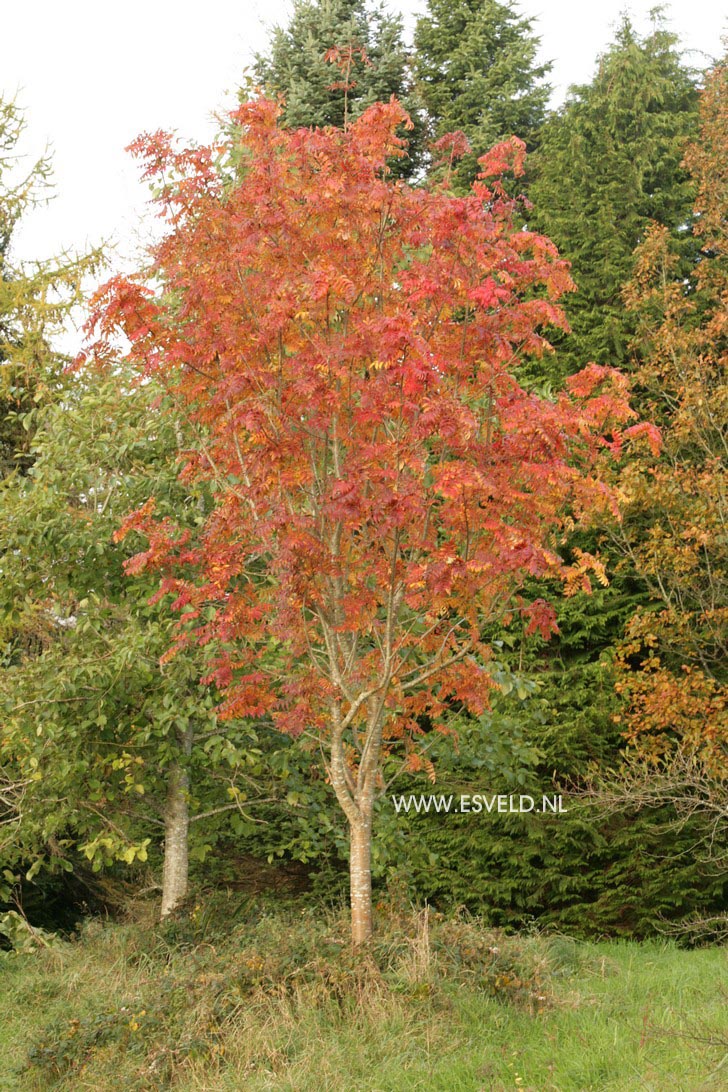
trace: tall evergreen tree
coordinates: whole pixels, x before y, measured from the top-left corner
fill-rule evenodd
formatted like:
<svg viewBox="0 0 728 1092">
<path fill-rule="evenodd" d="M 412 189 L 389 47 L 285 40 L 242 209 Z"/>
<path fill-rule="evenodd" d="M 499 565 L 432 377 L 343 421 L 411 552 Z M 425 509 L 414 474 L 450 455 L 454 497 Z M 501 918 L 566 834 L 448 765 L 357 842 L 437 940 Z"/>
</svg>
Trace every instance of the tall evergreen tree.
<svg viewBox="0 0 728 1092">
<path fill-rule="evenodd" d="M 535 62 L 540 39 L 533 33 L 533 19 L 520 16 L 512 0 L 428 0 L 427 13 L 418 20 L 415 35 L 415 68 L 419 93 L 425 106 L 431 138 L 436 139 L 453 130 L 463 130 L 474 151 L 462 160 L 458 172 L 458 188 L 467 189 L 477 172 L 477 157 L 498 141 L 513 134 L 525 140 L 529 151 L 535 147 L 538 130 L 543 123 L 550 89 L 545 79 L 552 65 Z"/>
<path fill-rule="evenodd" d="M 529 193 L 534 202 L 533 225 L 548 235 L 571 262 L 577 290 L 566 307 L 572 327 L 572 336 L 559 339 L 558 372 L 563 376 L 583 366 L 588 360 L 621 367 L 628 362 L 628 347 L 635 323 L 621 302 L 621 287 L 631 278 L 634 251 L 651 219 L 665 226 L 680 243 L 686 261 L 696 250 L 689 229 L 692 203 L 691 184 L 681 162 L 687 140 L 694 135 L 697 119 L 696 77 L 682 62 L 676 37 L 665 29 L 658 15 L 653 31 L 642 39 L 625 17 L 612 44 L 601 58 L 592 83 L 572 88 L 563 110 L 546 123 L 535 165 L 536 177 Z"/>
<path fill-rule="evenodd" d="M 383 4 L 372 4 L 365 0 L 296 0 L 289 26 L 274 28 L 268 53 L 257 55 L 253 76 L 269 91 L 285 94 L 284 122 L 290 126 L 342 126 L 375 101 L 388 101 L 393 94 L 402 102 L 413 118 L 415 129 L 408 134 L 410 156 L 405 173 L 414 172 L 422 143 L 422 130 L 415 101 L 411 94 L 407 52 L 403 42 L 402 16 L 388 13 Z M 330 52 L 338 50 L 338 59 Z"/>
</svg>

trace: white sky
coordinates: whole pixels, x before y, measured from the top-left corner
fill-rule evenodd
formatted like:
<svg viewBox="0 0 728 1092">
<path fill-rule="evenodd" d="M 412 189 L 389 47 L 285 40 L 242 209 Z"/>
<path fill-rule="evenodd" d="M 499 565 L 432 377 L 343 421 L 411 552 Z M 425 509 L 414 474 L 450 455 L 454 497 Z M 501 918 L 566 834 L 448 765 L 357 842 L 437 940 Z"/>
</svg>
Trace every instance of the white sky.
<svg viewBox="0 0 728 1092">
<path fill-rule="evenodd" d="M 137 180 L 137 167 L 123 149 L 140 131 L 175 128 L 183 137 L 204 142 L 214 132 L 212 113 L 234 103 L 234 90 L 255 52 L 266 48 L 267 26 L 287 22 L 291 7 L 289 0 L 146 0 L 23 0 L 5 5 L 0 22 L 0 94 L 17 97 L 29 123 L 24 146 L 29 155 L 49 145 L 53 153 L 56 196 L 47 208 L 34 211 L 15 236 L 15 259 L 47 258 L 66 248 L 80 250 L 105 238 L 118 241 L 118 254 L 128 257 L 148 233 L 149 213 L 145 213 L 146 189 Z M 608 42 L 620 13 L 628 6 L 639 29 L 647 28 L 646 14 L 656 0 L 541 0 L 521 0 L 521 12 L 537 17 L 543 58 L 555 60 L 552 81 L 560 99 L 569 83 L 589 80 L 597 55 Z M 723 0 L 672 0 L 669 10 L 672 24 L 698 68 L 723 53 L 721 37 L 728 29 L 728 13 Z M 414 14 L 424 9 L 426 0 L 389 0 L 389 8 L 403 12 L 410 29 Z"/>
</svg>

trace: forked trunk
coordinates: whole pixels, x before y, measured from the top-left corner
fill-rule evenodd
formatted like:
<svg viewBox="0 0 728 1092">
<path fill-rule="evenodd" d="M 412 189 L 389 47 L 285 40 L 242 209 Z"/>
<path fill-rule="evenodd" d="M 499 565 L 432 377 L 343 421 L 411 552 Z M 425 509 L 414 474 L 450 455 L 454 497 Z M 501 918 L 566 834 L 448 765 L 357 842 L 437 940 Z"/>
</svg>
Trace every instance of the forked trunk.
<svg viewBox="0 0 728 1092">
<path fill-rule="evenodd" d="M 165 831 L 162 896 L 160 916 L 162 920 L 170 915 L 182 901 L 187 893 L 188 879 L 188 849 L 189 815 L 188 802 L 189 778 L 186 770 L 179 762 L 175 762 L 169 772 L 166 804 L 164 813 Z"/>
<path fill-rule="evenodd" d="M 372 896 L 371 873 L 371 816 L 368 821 L 350 824 L 350 892 L 352 923 L 352 939 L 354 946 L 366 943 L 372 936 Z"/>
</svg>

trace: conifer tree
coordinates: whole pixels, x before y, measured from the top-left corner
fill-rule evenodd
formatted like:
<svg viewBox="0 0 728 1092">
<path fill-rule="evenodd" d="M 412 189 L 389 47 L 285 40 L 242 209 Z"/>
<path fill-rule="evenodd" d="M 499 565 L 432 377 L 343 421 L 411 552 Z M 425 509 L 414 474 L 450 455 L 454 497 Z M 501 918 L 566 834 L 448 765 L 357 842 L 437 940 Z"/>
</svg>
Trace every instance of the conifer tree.
<svg viewBox="0 0 728 1092">
<path fill-rule="evenodd" d="M 536 176 L 529 193 L 534 203 L 533 223 L 555 241 L 563 257 L 570 259 L 577 290 L 566 306 L 573 333 L 559 345 L 557 374 L 564 376 L 590 360 L 619 367 L 627 364 L 634 321 L 626 312 L 619 293 L 633 271 L 633 254 L 650 220 L 664 225 L 680 244 L 687 267 L 696 250 L 690 234 L 692 196 L 690 182 L 681 162 L 687 140 L 696 132 L 697 94 L 694 75 L 682 62 L 676 38 L 658 19 L 650 35 L 641 39 L 625 17 L 612 44 L 601 58 L 592 83 L 572 88 L 564 108 L 546 123 L 534 168 Z"/>
<path fill-rule="evenodd" d="M 477 172 L 477 158 L 495 143 L 514 134 L 524 140 L 530 152 L 535 147 L 539 128 L 543 123 L 550 89 L 545 79 L 552 65 L 535 61 L 540 39 L 533 33 L 533 19 L 520 16 L 512 0 L 428 0 L 427 12 L 418 20 L 415 35 L 415 68 L 419 93 L 425 106 L 431 139 L 435 140 L 454 130 L 464 131 L 473 151 L 460 162 L 456 186 L 466 191 Z"/>
<path fill-rule="evenodd" d="M 417 167 L 422 139 L 422 130 L 416 104 L 411 94 L 407 52 L 404 45 L 401 16 L 388 13 L 383 4 L 371 4 L 364 0 L 296 0 L 289 26 L 274 28 L 268 52 L 256 57 L 254 76 L 270 92 L 283 94 L 285 98 L 284 123 L 291 127 L 344 126 L 374 101 L 388 101 L 393 94 L 405 105 L 415 124 L 415 129 L 406 134 L 409 142 L 409 158 L 405 166 L 410 176 Z"/>
<path fill-rule="evenodd" d="M 21 264 L 13 261 L 13 243 L 15 230 L 24 217 L 43 200 L 51 172 L 50 160 L 43 156 L 23 172 L 19 149 L 26 123 L 16 101 L 0 98 L 0 481 L 15 470 L 27 470 L 32 432 L 31 419 L 21 422 L 51 381 L 51 376 L 59 367 L 58 355 L 51 351 L 50 338 L 58 331 L 71 307 L 80 300 L 79 285 L 84 272 L 92 268 L 97 255 L 90 255 L 84 259 L 64 258 L 59 260 Z"/>
</svg>

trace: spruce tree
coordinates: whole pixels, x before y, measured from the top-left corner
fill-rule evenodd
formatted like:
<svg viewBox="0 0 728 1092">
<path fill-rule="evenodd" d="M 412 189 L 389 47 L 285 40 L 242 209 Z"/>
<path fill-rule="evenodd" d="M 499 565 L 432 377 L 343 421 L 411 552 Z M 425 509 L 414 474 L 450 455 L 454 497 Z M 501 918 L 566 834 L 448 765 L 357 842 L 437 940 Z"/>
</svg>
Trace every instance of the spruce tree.
<svg viewBox="0 0 728 1092">
<path fill-rule="evenodd" d="M 291 127 L 342 126 L 360 114 L 367 106 L 376 101 L 387 101 L 395 94 L 412 116 L 416 128 L 406 134 L 409 144 L 409 160 L 399 164 L 398 173 L 412 174 L 416 168 L 422 142 L 422 127 L 411 89 L 401 16 L 389 13 L 381 3 L 373 5 L 364 0 L 296 0 L 289 26 L 274 28 L 268 52 L 256 56 L 254 78 L 269 92 L 285 95 L 284 122 Z M 329 54 L 333 50 L 339 50 L 339 62 Z"/>
<path fill-rule="evenodd" d="M 529 194 L 535 205 L 531 225 L 547 234 L 571 263 L 577 290 L 566 306 L 573 334 L 555 340 L 561 342 L 556 360 L 558 376 L 569 374 L 591 360 L 620 367 L 629 361 L 628 347 L 635 323 L 621 301 L 621 289 L 633 273 L 633 253 L 651 219 L 665 226 L 680 244 L 687 265 L 696 251 L 690 232 L 692 196 L 690 182 L 681 162 L 687 140 L 694 134 L 697 120 L 697 94 L 694 74 L 682 62 L 676 37 L 665 29 L 658 16 L 652 32 L 642 39 L 625 17 L 612 44 L 601 58 L 591 84 L 573 87 L 563 109 L 546 123 L 534 167 L 536 176 Z"/>
<path fill-rule="evenodd" d="M 467 189 L 477 172 L 477 158 L 500 140 L 514 134 L 525 140 L 529 152 L 536 146 L 538 130 L 543 123 L 550 89 L 545 79 L 552 65 L 535 62 L 540 39 L 533 33 L 533 19 L 520 16 L 512 0 L 428 0 L 427 13 L 418 20 L 415 35 L 415 68 L 418 90 L 426 109 L 430 139 L 434 140 L 453 130 L 461 130 L 466 134 L 473 150 L 459 165 L 456 188 Z"/>
</svg>

